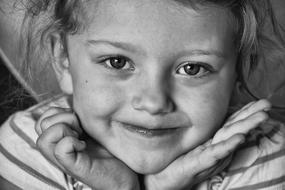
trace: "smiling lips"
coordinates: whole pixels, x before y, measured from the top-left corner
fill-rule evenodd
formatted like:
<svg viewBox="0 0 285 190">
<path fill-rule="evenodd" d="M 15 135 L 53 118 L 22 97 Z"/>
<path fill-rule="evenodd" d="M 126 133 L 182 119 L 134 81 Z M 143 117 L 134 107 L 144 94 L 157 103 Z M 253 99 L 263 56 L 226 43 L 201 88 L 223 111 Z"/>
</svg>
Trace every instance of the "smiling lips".
<svg viewBox="0 0 285 190">
<path fill-rule="evenodd" d="M 163 136 L 172 134 L 179 129 L 181 129 L 177 127 L 175 128 L 162 128 L 150 129 L 140 126 L 128 124 L 120 122 L 116 122 L 120 125 L 119 126 L 124 128 L 129 131 L 133 133 L 136 133 L 142 136 L 150 138 L 153 137 Z"/>
</svg>

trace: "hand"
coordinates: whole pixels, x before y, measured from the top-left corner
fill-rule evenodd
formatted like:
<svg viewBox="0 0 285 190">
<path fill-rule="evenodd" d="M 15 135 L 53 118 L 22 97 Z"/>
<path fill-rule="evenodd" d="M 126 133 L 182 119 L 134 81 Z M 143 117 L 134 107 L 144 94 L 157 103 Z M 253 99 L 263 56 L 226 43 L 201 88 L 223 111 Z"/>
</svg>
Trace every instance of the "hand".
<svg viewBox="0 0 285 190">
<path fill-rule="evenodd" d="M 155 190 L 159 189 L 168 190 L 190 189 L 195 185 L 205 180 L 209 177 L 222 171 L 230 162 L 232 153 L 237 147 L 245 141 L 245 135 L 251 130 L 259 126 L 259 124 L 267 120 L 268 116 L 266 112 L 270 109 L 271 105 L 267 100 L 261 100 L 257 102 L 252 102 L 245 106 L 240 110 L 235 113 L 228 119 L 224 125 L 215 135 L 213 139 L 183 155 L 182 155 L 175 160 L 167 167 L 162 171 L 156 174 L 145 176 L 145 185 L 147 190 Z"/>
<path fill-rule="evenodd" d="M 139 184 L 137 175 L 122 162 L 114 157 L 94 140 L 86 136 L 85 142 L 78 139 L 84 134 L 80 126 L 77 118 L 70 109 L 56 108 L 52 108 L 45 112 L 38 121 L 36 125 L 36 132 L 40 135 L 37 141 L 37 145 L 42 154 L 53 163 L 66 173 L 95 189 L 106 190 L 112 189 L 135 190 L 139 189 Z"/>
</svg>

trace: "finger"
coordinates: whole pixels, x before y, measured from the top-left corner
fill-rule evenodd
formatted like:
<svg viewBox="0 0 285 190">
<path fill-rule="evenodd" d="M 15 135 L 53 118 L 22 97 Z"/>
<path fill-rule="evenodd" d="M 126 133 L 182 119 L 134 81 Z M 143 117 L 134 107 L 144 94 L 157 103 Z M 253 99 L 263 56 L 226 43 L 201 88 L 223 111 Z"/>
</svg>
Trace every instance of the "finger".
<svg viewBox="0 0 285 190">
<path fill-rule="evenodd" d="M 240 134 L 237 134 L 224 141 L 218 142 L 220 143 L 210 145 L 206 147 L 200 147 L 196 148 L 193 152 L 188 155 L 186 155 L 184 162 L 187 162 L 188 164 L 187 168 L 187 172 L 189 172 L 190 176 L 196 175 L 203 171 L 208 169 L 214 166 L 220 160 L 225 158 L 231 154 L 239 145 L 243 143 L 245 139 L 244 135 Z"/>
<path fill-rule="evenodd" d="M 41 125 L 42 120 L 44 120 L 44 119 L 53 115 L 69 111 L 70 113 L 71 109 L 65 108 L 55 107 L 51 107 L 51 108 L 44 112 L 38 120 L 36 124 L 36 125 L 35 129 L 38 135 L 40 135 L 42 132 L 41 127 L 40 123 Z M 50 124 L 49 126 L 51 126 Z"/>
<path fill-rule="evenodd" d="M 239 120 L 245 119 L 247 117 L 257 112 L 262 111 L 266 111 L 270 110 L 271 106 L 271 104 L 268 100 L 264 99 L 263 99 L 256 102 L 252 102 L 248 104 L 240 110 L 233 114 L 228 120 L 225 125 L 230 125 L 235 122 Z"/>
<path fill-rule="evenodd" d="M 234 118 L 239 114 L 250 107 L 251 106 L 257 102 L 255 101 L 251 101 L 253 102 L 250 102 L 234 113 L 228 118 L 228 120 L 232 120 Z"/>
<path fill-rule="evenodd" d="M 66 124 L 74 130 L 78 132 L 80 134 L 82 133 L 82 129 L 80 127 L 79 122 L 77 118 L 73 112 L 62 112 L 64 113 L 59 113 L 49 117 L 43 119 L 41 125 L 40 124 L 42 131 L 43 131 L 47 129 L 49 127 L 57 123 L 62 123 Z"/>
<path fill-rule="evenodd" d="M 161 175 L 164 180 L 163 184 L 169 189 L 172 189 L 180 187 L 182 188 L 190 186 L 201 180 L 205 180 L 205 177 L 201 177 L 201 173 L 205 172 L 208 174 L 204 176 L 209 177 L 208 171 L 213 172 L 218 172 L 225 168 L 229 162 L 227 160 L 222 162 L 222 167 L 221 165 L 217 166 L 215 165 L 222 159 L 226 158 L 236 149 L 238 145 L 242 144 L 244 141 L 244 135 L 236 135 L 228 139 L 217 144 L 211 144 L 211 141 L 209 141 L 191 151 L 185 155 L 181 156 L 177 159 L 165 169 L 164 174 L 166 173 L 166 176 L 172 176 L 167 179 L 167 183 L 165 183 L 165 175 Z"/>
<path fill-rule="evenodd" d="M 62 123 L 66 124 L 74 130 L 78 132 L 80 135 L 82 132 L 82 130 L 79 124 L 79 122 L 75 114 L 72 112 L 70 111 L 68 112 L 64 111 L 66 112 L 62 112 L 49 116 L 48 116 L 42 119 L 39 124 L 39 133 L 41 133 L 51 126 L 56 124 L 57 123 Z"/>
<path fill-rule="evenodd" d="M 234 123 L 229 126 L 226 126 L 220 129 L 214 137 L 212 143 L 213 144 L 217 143 L 217 142 L 225 140 L 230 137 L 236 134 L 241 134 L 245 135 L 251 130 L 257 127 L 263 122 L 265 122 L 268 118 L 268 114 L 262 111 L 253 114 L 244 119 L 238 121 Z"/>
<path fill-rule="evenodd" d="M 56 144 L 62 139 L 67 136 L 72 136 L 78 138 L 79 134 L 75 131 L 74 131 L 65 125 L 60 123 L 52 126 L 42 133 L 37 140 L 36 144 L 40 152 L 49 160 L 61 168 L 63 167 L 57 162 L 57 160 L 54 154 Z"/>
</svg>

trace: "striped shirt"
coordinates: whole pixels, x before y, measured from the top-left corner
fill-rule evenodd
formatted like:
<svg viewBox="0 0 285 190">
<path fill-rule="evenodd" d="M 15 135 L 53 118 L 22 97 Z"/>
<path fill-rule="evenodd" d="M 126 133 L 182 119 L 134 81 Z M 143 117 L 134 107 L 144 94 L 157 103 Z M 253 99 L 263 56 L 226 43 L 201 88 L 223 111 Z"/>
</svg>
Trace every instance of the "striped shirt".
<svg viewBox="0 0 285 190">
<path fill-rule="evenodd" d="M 272 120 L 270 120 L 263 124 L 258 128 L 250 133 L 246 143 L 237 150 L 229 167 L 219 175 L 212 177 L 208 184 L 206 189 L 215 190 L 281 190 L 285 190 L 285 125 L 279 122 Z"/>
<path fill-rule="evenodd" d="M 36 146 L 36 141 L 38 137 L 37 133 L 35 131 L 35 122 L 43 112 L 51 106 L 62 107 L 69 107 L 65 98 L 54 98 L 57 100 L 43 102 L 25 111 L 18 112 L 10 117 L 0 128 L 0 176 L 21 189 L 28 190 L 84 190 L 91 189 L 67 175 L 46 159 L 38 150 Z"/>
<path fill-rule="evenodd" d="M 35 123 L 41 114 L 51 106 L 62 107 L 69 107 L 65 97 L 57 98 L 39 104 L 25 111 L 18 112 L 10 117 L 0 128 L 0 176 L 16 186 L 23 189 L 34 190 L 80 190 L 91 189 L 67 175 L 46 159 L 38 150 L 36 146 L 36 141 L 38 136 L 35 130 Z M 198 189 L 217 190 L 254 190 L 258 189 L 267 190 L 285 190 L 285 127 L 282 123 L 271 120 L 262 125 L 257 129 L 250 133 L 246 143 L 235 152 L 232 162 L 226 170 L 207 181 Z"/>
</svg>

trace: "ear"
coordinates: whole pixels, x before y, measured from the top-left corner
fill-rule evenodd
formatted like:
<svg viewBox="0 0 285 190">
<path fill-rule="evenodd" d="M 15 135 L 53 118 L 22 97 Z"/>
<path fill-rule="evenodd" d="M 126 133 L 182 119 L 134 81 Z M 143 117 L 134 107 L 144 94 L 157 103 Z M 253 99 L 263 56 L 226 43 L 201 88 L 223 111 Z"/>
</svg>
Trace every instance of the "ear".
<svg viewBox="0 0 285 190">
<path fill-rule="evenodd" d="M 66 44 L 65 42 L 59 34 L 53 34 L 50 39 L 51 41 L 52 62 L 52 66 L 57 78 L 57 80 L 61 89 L 65 94 L 69 94 L 69 95 L 73 94 L 73 86 L 72 77 L 70 71 L 70 65 L 67 50 Z"/>
</svg>

